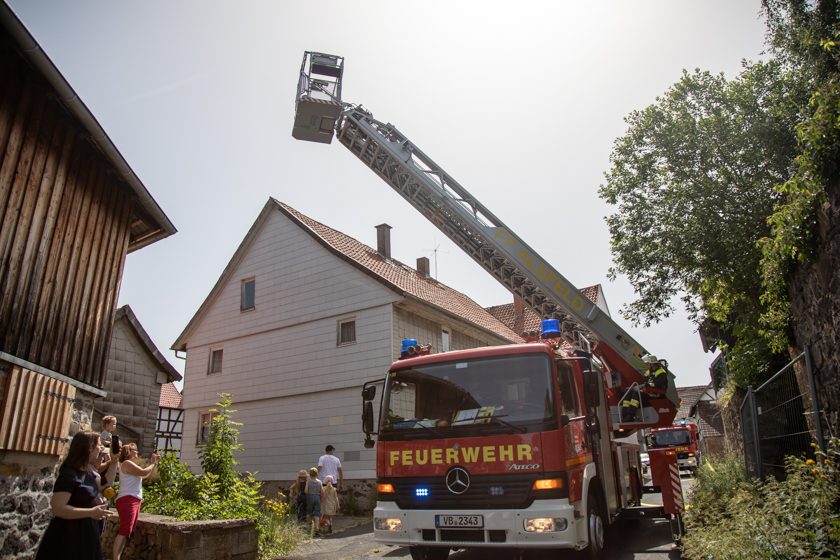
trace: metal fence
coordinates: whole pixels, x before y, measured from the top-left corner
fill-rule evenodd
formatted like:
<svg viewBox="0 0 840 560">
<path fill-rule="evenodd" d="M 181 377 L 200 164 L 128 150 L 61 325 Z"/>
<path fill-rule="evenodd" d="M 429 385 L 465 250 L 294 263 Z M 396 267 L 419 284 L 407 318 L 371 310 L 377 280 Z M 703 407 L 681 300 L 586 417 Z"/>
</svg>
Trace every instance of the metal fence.
<svg viewBox="0 0 840 560">
<path fill-rule="evenodd" d="M 814 443 L 824 450 L 825 446 L 820 420 L 820 407 L 814 387 L 813 376 L 809 355 L 807 349 L 798 356 L 757 389 L 749 388 L 740 410 L 743 434 L 746 467 L 748 476 L 763 479 L 772 476 L 782 481 L 785 477 L 785 457 L 791 455 L 813 459 L 815 450 Z M 808 385 L 802 389 L 797 381 L 797 369 L 804 370 L 803 385 Z"/>
</svg>

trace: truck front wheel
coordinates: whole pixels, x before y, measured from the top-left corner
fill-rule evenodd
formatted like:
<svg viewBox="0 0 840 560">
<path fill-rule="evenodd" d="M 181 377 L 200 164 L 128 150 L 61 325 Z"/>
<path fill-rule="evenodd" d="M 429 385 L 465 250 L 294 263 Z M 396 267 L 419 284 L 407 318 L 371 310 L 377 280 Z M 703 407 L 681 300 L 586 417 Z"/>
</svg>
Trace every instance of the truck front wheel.
<svg viewBox="0 0 840 560">
<path fill-rule="evenodd" d="M 603 552 L 605 544 L 605 532 L 606 528 L 604 519 L 603 508 L 599 493 L 595 491 L 590 490 L 587 500 L 587 516 L 588 546 L 583 552 L 586 560 L 600 560 L 603 556 Z"/>
<path fill-rule="evenodd" d="M 409 549 L 412 560 L 446 560 L 449 555 L 449 548 L 447 547 L 410 546 Z"/>
</svg>

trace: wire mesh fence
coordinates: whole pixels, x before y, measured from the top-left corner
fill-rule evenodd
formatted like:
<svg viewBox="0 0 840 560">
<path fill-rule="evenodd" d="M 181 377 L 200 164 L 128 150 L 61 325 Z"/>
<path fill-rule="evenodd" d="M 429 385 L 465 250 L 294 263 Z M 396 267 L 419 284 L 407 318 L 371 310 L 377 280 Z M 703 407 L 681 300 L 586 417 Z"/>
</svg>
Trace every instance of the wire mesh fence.
<svg viewBox="0 0 840 560">
<path fill-rule="evenodd" d="M 750 387 L 740 410 L 742 423 L 746 468 L 749 476 L 764 480 L 770 475 L 782 481 L 785 477 L 785 457 L 791 455 L 813 459 L 815 450 L 813 443 L 825 450 L 820 420 L 820 407 L 814 387 L 810 361 L 806 350 L 798 356 L 757 389 Z"/>
</svg>

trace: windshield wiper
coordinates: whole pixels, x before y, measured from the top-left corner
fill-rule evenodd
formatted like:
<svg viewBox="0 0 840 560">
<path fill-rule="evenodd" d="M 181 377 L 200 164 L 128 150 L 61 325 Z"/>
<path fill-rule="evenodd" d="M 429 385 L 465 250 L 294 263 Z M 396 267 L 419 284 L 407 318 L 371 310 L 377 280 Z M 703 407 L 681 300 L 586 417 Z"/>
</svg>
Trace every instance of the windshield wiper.
<svg viewBox="0 0 840 560">
<path fill-rule="evenodd" d="M 495 415 L 484 419 L 491 421 L 495 420 L 500 424 L 515 429 L 521 433 L 525 433 L 529 430 L 525 427 L 514 424 L 502 419 L 501 416 Z M 477 422 L 475 418 L 465 418 L 467 419 L 457 420 L 452 422 L 451 426 L 462 425 L 478 426 L 482 424 Z"/>
<path fill-rule="evenodd" d="M 442 434 L 428 426 L 423 424 L 421 420 L 415 419 L 406 419 L 399 422 L 400 423 L 407 422 L 411 422 L 413 426 L 420 426 L 434 435 L 438 437 L 444 437 Z"/>
<path fill-rule="evenodd" d="M 492 416 L 489 420 L 495 420 L 499 423 L 508 427 L 515 429 L 521 433 L 525 433 L 528 431 L 526 427 L 520 426 L 509 422 L 505 420 L 498 416 Z"/>
</svg>

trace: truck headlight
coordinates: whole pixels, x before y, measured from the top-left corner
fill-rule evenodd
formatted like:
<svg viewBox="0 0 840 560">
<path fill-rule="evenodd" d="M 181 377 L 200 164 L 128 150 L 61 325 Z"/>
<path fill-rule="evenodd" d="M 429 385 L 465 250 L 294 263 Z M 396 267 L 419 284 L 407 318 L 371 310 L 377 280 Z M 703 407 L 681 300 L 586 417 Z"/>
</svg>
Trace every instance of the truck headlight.
<svg viewBox="0 0 840 560">
<path fill-rule="evenodd" d="M 401 519 L 397 518 L 374 518 L 374 526 L 376 530 L 391 531 L 400 531 L 402 528 L 402 524 Z"/>
<path fill-rule="evenodd" d="M 524 520 L 524 530 L 527 532 L 536 532 L 540 533 L 547 532 L 563 531 L 567 529 L 568 523 L 565 518 L 532 518 Z"/>
</svg>

